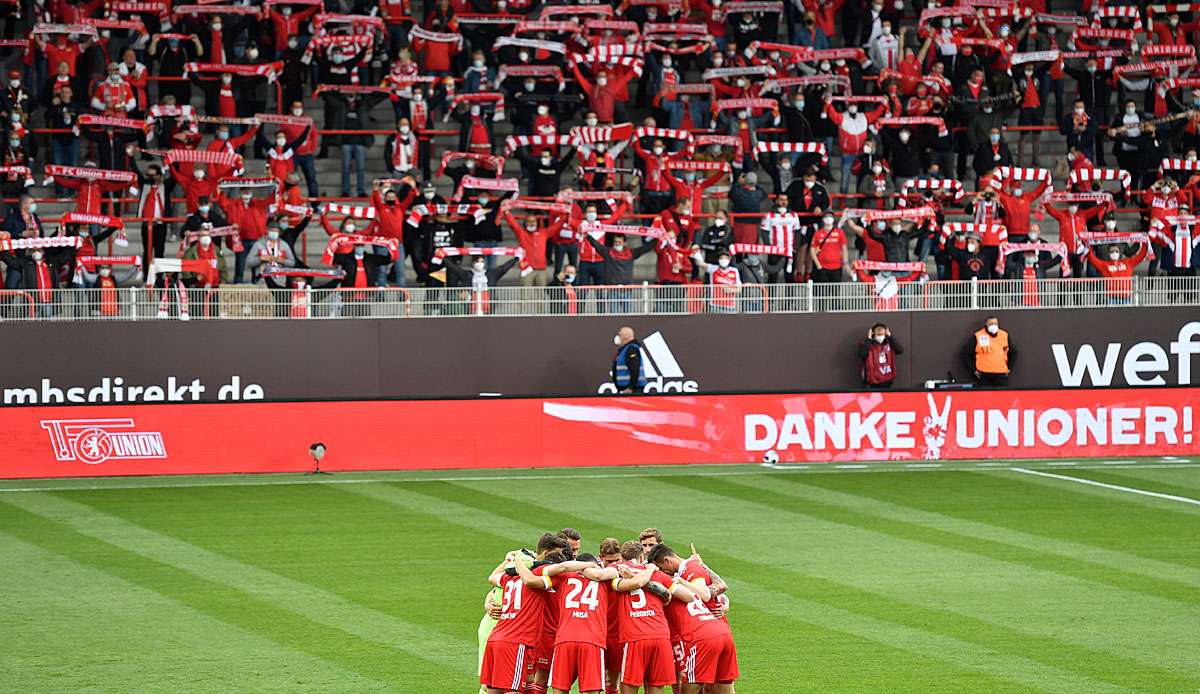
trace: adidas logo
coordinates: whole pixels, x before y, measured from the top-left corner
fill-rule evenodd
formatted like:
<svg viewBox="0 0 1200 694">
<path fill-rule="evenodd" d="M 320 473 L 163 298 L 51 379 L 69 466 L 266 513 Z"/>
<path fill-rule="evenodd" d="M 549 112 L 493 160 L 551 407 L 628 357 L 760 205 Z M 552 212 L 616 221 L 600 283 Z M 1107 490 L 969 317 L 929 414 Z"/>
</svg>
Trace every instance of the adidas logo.
<svg viewBox="0 0 1200 694">
<path fill-rule="evenodd" d="M 686 379 L 684 372 L 662 334 L 656 331 L 642 340 L 643 369 L 647 380 L 644 393 L 695 393 L 700 391 L 697 381 Z M 597 391 L 600 394 L 616 394 L 616 387 L 609 381 L 600 385 Z"/>
</svg>

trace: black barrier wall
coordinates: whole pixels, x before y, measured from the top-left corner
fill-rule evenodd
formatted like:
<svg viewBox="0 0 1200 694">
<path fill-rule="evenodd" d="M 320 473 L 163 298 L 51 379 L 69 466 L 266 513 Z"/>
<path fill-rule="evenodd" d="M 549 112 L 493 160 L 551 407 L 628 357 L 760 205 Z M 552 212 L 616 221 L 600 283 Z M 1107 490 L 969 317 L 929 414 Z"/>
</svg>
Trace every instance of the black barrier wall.
<svg viewBox="0 0 1200 694">
<path fill-rule="evenodd" d="M 617 328 L 630 324 L 644 340 L 657 375 L 650 388 L 673 392 L 849 390 L 860 386 L 856 347 L 876 319 L 887 323 L 906 351 L 897 361 L 899 387 L 920 386 L 924 380 L 952 373 L 961 380 L 968 378 L 958 354 L 969 336 L 982 325 L 985 312 L 919 312 L 886 314 L 779 314 L 775 315 L 421 319 L 274 321 L 30 323 L 6 325 L 0 345 L 0 394 L 3 404 L 54 404 L 61 400 L 94 402 L 476 396 L 480 395 L 593 394 L 606 382 Z M 1199 383 L 1200 311 L 1194 308 L 1029 310 L 996 313 L 1018 349 L 1012 387 L 1107 386 Z"/>
</svg>

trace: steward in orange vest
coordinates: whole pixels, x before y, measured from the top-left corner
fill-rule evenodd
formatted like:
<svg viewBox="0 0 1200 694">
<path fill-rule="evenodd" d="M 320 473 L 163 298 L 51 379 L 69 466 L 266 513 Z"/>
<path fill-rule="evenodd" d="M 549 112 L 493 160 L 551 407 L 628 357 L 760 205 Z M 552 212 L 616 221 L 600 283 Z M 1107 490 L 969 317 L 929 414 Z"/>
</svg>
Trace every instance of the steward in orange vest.
<svg viewBox="0 0 1200 694">
<path fill-rule="evenodd" d="M 979 384 L 985 386 L 1002 386 L 1007 385 L 1009 373 L 1018 353 L 1007 332 L 999 328 L 998 319 L 994 317 L 988 317 L 985 321 L 985 327 L 979 330 L 968 339 L 961 352 L 961 356 L 966 367 L 972 373 Z"/>
</svg>

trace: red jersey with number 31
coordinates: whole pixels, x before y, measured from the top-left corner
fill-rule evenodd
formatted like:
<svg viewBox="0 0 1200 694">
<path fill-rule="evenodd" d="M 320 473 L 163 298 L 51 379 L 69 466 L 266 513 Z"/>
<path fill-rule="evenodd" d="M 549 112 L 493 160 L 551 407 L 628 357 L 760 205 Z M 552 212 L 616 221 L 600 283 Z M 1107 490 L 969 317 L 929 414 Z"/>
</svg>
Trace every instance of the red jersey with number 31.
<svg viewBox="0 0 1200 694">
<path fill-rule="evenodd" d="M 500 581 L 502 590 L 501 615 L 489 638 L 490 641 L 523 644 L 529 646 L 536 646 L 541 636 L 548 602 L 553 596 L 545 591 L 527 587 L 519 576 L 502 575 Z M 546 564 L 530 569 L 535 575 L 542 576 Z M 548 586 L 549 579 L 544 577 Z"/>
<path fill-rule="evenodd" d="M 663 602 L 660 598 L 642 589 L 638 589 L 630 592 L 616 592 L 616 598 L 619 604 L 618 615 L 619 640 L 623 643 L 652 639 L 670 639 L 670 634 Z M 655 571 L 651 580 L 659 583 L 670 590 L 673 585 L 673 578 L 660 571 Z M 645 565 L 634 563 L 626 563 L 634 573 L 646 569 Z"/>
<path fill-rule="evenodd" d="M 593 644 L 605 648 L 608 630 L 608 609 L 611 589 L 607 582 L 593 581 L 576 572 L 567 572 L 551 578 L 556 591 L 559 619 L 555 644 L 572 642 Z"/>
</svg>

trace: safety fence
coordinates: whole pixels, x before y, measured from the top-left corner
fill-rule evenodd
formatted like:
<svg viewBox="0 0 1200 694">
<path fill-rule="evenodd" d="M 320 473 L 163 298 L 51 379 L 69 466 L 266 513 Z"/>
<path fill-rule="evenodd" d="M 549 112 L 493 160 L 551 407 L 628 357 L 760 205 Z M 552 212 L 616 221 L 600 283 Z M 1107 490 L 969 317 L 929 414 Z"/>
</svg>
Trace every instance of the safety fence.
<svg viewBox="0 0 1200 694">
<path fill-rule="evenodd" d="M 1200 277 L 1086 278 L 1070 279 L 846 283 L 745 284 L 737 288 L 705 284 L 553 287 L 502 286 L 479 292 L 468 288 L 269 288 L 258 285 L 223 286 L 217 289 L 154 288 L 26 290 L 0 292 L 0 321 L 54 320 L 59 321 L 124 320 L 399 318 L 474 316 L 671 315 L 694 314 L 860 312 L 1023 309 L 1120 306 L 1200 306 Z"/>
</svg>

